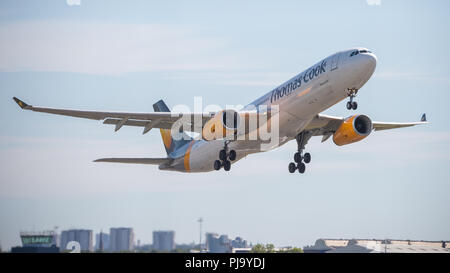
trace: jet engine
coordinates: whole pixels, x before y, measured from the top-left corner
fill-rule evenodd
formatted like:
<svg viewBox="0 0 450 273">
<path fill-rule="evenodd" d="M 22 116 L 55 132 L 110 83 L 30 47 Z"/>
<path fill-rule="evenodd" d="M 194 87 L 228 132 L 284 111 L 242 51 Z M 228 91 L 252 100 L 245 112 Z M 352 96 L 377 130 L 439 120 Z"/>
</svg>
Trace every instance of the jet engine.
<svg viewBox="0 0 450 273">
<path fill-rule="evenodd" d="M 356 142 L 361 140 L 368 136 L 371 132 L 373 127 L 371 119 L 367 116 L 363 115 L 354 115 L 344 120 L 344 121 L 340 126 L 333 136 L 333 140 L 336 145 L 340 146 Z"/>
<path fill-rule="evenodd" d="M 233 137 L 237 134 L 237 131 L 239 127 L 240 121 L 240 116 L 238 112 L 234 110 L 224 110 L 217 113 L 214 117 L 207 121 L 202 130 L 202 138 L 208 141 Z"/>
</svg>

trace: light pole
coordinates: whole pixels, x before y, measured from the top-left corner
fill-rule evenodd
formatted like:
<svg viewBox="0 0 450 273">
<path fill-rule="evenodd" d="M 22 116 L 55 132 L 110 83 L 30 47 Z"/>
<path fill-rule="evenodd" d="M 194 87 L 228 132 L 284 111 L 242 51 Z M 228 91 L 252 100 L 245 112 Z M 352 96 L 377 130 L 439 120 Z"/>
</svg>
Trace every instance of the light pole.
<svg viewBox="0 0 450 273">
<path fill-rule="evenodd" d="M 202 239 L 202 225 L 203 219 L 201 217 L 197 220 L 199 222 L 200 234 L 199 243 L 200 253 L 202 249 L 202 247 L 201 249 Z"/>
</svg>

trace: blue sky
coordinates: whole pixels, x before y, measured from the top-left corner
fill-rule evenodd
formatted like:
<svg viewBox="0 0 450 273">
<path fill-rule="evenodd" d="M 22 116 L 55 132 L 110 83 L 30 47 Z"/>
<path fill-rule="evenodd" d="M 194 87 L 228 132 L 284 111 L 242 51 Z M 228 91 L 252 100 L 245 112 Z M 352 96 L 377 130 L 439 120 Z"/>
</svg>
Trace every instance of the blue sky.
<svg viewBox="0 0 450 273">
<path fill-rule="evenodd" d="M 450 131 L 448 127 L 450 74 L 448 1 L 381 1 L 381 5 L 368 5 L 365 0 L 341 1 L 133 1 L 82 1 L 80 6 L 69 6 L 65 0 L 57 1 L 0 1 L 0 245 L 5 248 L 20 244 L 18 232 L 22 230 L 63 229 L 74 227 L 106 230 L 114 226 L 132 226 L 142 243 L 151 243 L 151 232 L 156 229 L 174 229 L 177 243 L 198 242 L 198 217 L 204 217 L 204 230 L 243 237 L 252 242 L 274 243 L 279 246 L 312 244 L 318 238 L 389 238 L 435 240 L 449 240 L 450 190 Z M 363 141 L 339 148 L 330 141 L 321 144 L 319 139 L 312 139 L 306 148 L 313 156 L 305 175 L 288 174 L 287 167 L 297 146 L 293 142 L 273 151 L 250 156 L 234 165 L 230 173 L 183 174 L 162 172 L 153 166 L 141 166 L 96 164 L 91 161 L 102 157 L 157 157 L 165 155 L 159 133 L 155 130 L 143 136 L 138 128 L 123 128 L 118 132 L 100 122 L 68 118 L 20 111 L 11 98 L 16 96 L 34 105 L 99 110 L 151 111 L 153 102 L 163 98 L 170 107 L 182 103 L 193 107 L 194 96 L 202 96 L 204 104 L 246 104 L 330 54 L 355 46 L 368 47 L 378 56 L 378 64 L 374 75 L 360 91 L 358 112 L 380 121 L 416 121 L 424 111 L 432 124 L 387 132 L 375 132 Z M 342 102 L 325 112 L 341 116 L 350 115 Z"/>
</svg>

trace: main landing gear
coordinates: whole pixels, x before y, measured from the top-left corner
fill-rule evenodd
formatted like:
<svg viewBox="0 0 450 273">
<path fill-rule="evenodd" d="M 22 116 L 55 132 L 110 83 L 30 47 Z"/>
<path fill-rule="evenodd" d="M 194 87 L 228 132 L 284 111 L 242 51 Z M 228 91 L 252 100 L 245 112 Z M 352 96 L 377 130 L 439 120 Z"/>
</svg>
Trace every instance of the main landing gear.
<svg viewBox="0 0 450 273">
<path fill-rule="evenodd" d="M 303 151 L 311 135 L 306 132 L 302 132 L 296 136 L 297 146 L 298 144 L 298 150 L 294 155 L 294 159 L 295 163 L 291 162 L 288 167 L 290 173 L 294 173 L 297 169 L 298 170 L 300 174 L 305 172 L 306 167 L 305 163 L 310 163 L 311 159 L 311 157 L 310 153 L 307 153 L 303 154 Z"/>
<path fill-rule="evenodd" d="M 219 155 L 219 160 L 215 160 L 214 163 L 214 169 L 219 171 L 222 165 L 225 171 L 229 171 L 231 168 L 231 161 L 234 161 L 236 158 L 236 151 L 234 150 L 229 150 L 228 147 L 228 141 L 226 141 L 224 145 L 224 149 L 220 150 Z"/>
<path fill-rule="evenodd" d="M 353 101 L 353 98 L 357 95 L 358 89 L 353 88 L 351 89 L 349 88 L 347 92 L 347 94 L 350 99 L 347 103 L 346 106 L 348 110 L 352 110 L 350 109 L 356 110 L 358 105 L 356 101 Z"/>
</svg>

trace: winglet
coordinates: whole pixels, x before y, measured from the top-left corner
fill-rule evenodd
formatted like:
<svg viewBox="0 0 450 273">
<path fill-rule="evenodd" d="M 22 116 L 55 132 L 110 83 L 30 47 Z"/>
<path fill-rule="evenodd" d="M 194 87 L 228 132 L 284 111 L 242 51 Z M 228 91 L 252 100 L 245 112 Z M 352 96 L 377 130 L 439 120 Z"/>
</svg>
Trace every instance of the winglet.
<svg viewBox="0 0 450 273">
<path fill-rule="evenodd" d="M 15 97 L 13 97 L 14 101 L 23 109 L 27 108 L 29 105 L 19 99 Z"/>
<path fill-rule="evenodd" d="M 420 121 L 422 122 L 426 122 L 427 121 L 426 116 L 425 112 L 422 116 Z"/>
</svg>

